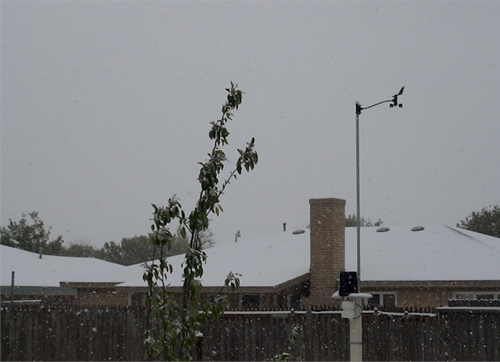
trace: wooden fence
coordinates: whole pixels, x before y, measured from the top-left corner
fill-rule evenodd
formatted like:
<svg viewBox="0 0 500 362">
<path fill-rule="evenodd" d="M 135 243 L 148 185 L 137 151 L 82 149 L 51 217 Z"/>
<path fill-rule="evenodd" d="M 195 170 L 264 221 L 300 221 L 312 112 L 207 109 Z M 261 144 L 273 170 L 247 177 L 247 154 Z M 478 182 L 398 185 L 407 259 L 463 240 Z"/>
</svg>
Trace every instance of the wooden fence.
<svg viewBox="0 0 500 362">
<path fill-rule="evenodd" d="M 71 360 L 92 361 L 115 360 L 145 360 L 144 336 L 146 323 L 146 311 L 141 308 L 101 308 L 16 306 L 1 309 L 1 360 Z M 500 308 L 443 310 L 435 314 L 423 313 L 377 313 L 369 312 L 363 315 L 363 356 L 365 360 L 391 361 L 398 360 L 468 360 L 473 361 L 500 360 Z M 283 352 L 290 353 L 294 359 L 309 360 L 349 360 L 349 321 L 341 318 L 339 311 L 314 312 L 298 311 L 294 313 L 274 311 L 270 312 L 228 312 L 224 317 L 204 327 L 203 336 L 198 345 L 199 358 L 203 360 L 268 360 Z"/>
<path fill-rule="evenodd" d="M 50 361 L 63 361 L 144 360 L 145 349 L 143 344 L 146 316 L 145 309 L 117 308 L 102 308 L 17 306 L 12 308 L 2 308 L 1 317 L 2 348 L 1 353 L 2 361 L 8 360 L 21 361 L 33 360 Z"/>
</svg>

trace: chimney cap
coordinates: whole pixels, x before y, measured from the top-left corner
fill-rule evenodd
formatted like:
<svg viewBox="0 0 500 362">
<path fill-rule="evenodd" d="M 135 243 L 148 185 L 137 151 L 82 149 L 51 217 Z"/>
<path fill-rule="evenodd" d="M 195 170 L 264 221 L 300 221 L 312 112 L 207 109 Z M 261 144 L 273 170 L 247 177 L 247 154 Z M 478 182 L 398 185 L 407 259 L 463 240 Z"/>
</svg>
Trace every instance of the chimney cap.
<svg viewBox="0 0 500 362">
<path fill-rule="evenodd" d="M 316 198 L 314 199 L 310 199 L 309 202 L 310 206 L 312 204 L 325 204 L 334 203 L 342 205 L 345 205 L 347 200 L 335 198 Z"/>
</svg>

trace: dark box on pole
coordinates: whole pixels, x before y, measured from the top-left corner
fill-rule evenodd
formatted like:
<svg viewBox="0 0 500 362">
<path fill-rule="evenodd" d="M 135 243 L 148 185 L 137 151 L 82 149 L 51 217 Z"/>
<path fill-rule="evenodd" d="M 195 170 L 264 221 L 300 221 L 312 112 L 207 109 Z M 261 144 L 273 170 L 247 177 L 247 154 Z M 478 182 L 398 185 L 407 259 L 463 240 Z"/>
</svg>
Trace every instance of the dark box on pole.
<svg viewBox="0 0 500 362">
<path fill-rule="evenodd" d="M 345 272 L 345 271 L 340 273 L 340 284 L 339 295 L 342 296 L 347 296 L 352 293 L 358 293 L 358 283 L 357 272 Z"/>
</svg>

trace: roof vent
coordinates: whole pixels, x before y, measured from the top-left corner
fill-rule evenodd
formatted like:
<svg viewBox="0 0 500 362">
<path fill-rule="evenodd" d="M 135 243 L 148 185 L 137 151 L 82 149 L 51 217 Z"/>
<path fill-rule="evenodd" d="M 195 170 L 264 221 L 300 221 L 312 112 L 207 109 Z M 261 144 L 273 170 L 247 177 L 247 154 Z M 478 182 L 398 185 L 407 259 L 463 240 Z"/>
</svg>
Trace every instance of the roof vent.
<svg viewBox="0 0 500 362">
<path fill-rule="evenodd" d="M 301 234 L 305 233 L 305 231 L 301 229 L 299 229 L 294 231 L 293 230 L 292 234 L 297 235 L 297 234 Z"/>
<path fill-rule="evenodd" d="M 416 226 L 412 228 L 411 231 L 421 231 L 425 229 L 423 226 Z"/>
<path fill-rule="evenodd" d="M 381 227 L 376 230 L 378 232 L 386 232 L 390 230 L 388 227 Z"/>
</svg>

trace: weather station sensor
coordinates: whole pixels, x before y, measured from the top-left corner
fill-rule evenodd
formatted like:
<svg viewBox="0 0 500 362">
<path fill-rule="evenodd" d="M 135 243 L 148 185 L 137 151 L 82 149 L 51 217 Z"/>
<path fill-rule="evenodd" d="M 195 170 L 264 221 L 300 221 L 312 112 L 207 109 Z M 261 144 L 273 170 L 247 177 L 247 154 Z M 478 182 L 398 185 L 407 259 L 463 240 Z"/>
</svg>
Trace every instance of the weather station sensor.
<svg viewBox="0 0 500 362">
<path fill-rule="evenodd" d="M 358 293 L 358 283 L 357 272 L 345 272 L 345 271 L 340 273 L 340 282 L 339 295 L 343 297 L 349 296 L 349 294 L 354 293 Z"/>
</svg>

